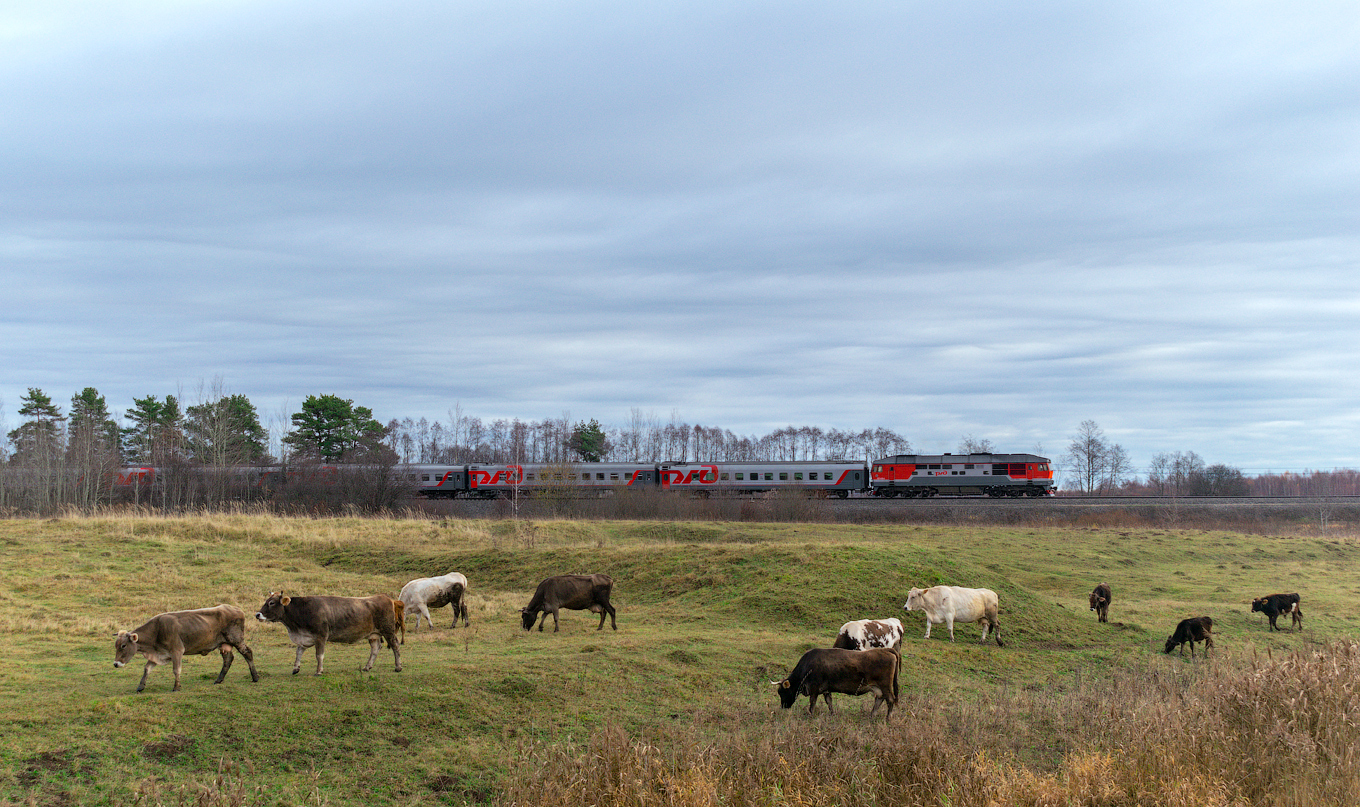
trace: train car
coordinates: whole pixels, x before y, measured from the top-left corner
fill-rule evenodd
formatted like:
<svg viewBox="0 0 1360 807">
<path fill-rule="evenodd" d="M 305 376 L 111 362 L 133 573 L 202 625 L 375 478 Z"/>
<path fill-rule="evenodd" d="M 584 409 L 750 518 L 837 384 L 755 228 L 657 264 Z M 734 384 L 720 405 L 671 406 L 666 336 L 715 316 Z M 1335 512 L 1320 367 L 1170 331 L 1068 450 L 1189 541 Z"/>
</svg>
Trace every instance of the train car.
<svg viewBox="0 0 1360 807">
<path fill-rule="evenodd" d="M 877 460 L 873 464 L 870 475 L 870 483 L 875 495 L 886 497 L 930 497 L 940 495 L 1008 497 L 1035 497 L 1051 495 L 1055 489 L 1050 459 L 1032 454 L 944 454 L 940 455 L 898 455 Z"/>
<path fill-rule="evenodd" d="M 867 490 L 868 471 L 863 462 L 840 461 L 770 462 L 663 463 L 659 465 L 659 484 L 663 489 L 685 491 L 701 496 L 722 495 L 750 495 L 785 490 L 796 490 L 815 495 L 828 495 L 846 499 L 851 492 Z"/>
<path fill-rule="evenodd" d="M 537 492 L 566 489 L 589 495 L 602 495 L 617 488 L 636 488 L 657 487 L 657 469 L 655 464 L 623 463 L 582 463 L 574 464 L 474 464 L 455 466 L 412 465 L 417 491 L 430 498 L 505 498 L 518 494 L 532 495 Z"/>
</svg>

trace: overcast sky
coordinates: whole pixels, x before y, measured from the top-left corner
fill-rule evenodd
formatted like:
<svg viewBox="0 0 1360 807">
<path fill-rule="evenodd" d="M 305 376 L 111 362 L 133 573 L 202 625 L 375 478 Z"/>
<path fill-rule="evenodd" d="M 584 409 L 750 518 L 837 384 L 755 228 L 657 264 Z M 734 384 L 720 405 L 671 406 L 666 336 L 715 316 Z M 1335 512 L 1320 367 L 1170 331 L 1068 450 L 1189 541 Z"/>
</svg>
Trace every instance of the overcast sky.
<svg viewBox="0 0 1360 807">
<path fill-rule="evenodd" d="M 266 426 L 276 426 L 310 394 L 338 394 L 389 418 L 445 420 L 454 404 L 484 419 L 561 417 L 623 426 L 631 409 L 753 435 L 786 425 L 897 429 L 920 452 L 952 451 L 966 434 L 1002 449 L 1061 456 L 1083 420 L 1094 420 L 1141 470 L 1156 452 L 1188 451 L 1252 472 L 1360 467 L 1360 13 L 1353 2 L 707 2 L 293 2 L 242 0 L 91 2 L 47 0 L 0 7 L 0 423 L 13 429 L 25 389 L 38 386 L 67 408 L 72 394 L 93 385 L 119 414 L 138 396 L 175 394 L 192 404 L 213 381 L 254 401 Z"/>
</svg>

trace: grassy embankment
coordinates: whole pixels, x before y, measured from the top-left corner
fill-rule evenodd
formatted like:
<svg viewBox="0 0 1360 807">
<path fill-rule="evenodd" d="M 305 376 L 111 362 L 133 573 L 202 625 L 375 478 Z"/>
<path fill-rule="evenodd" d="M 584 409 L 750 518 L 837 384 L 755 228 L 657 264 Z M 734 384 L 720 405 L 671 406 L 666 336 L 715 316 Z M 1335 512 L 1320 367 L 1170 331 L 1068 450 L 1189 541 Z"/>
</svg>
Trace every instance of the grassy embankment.
<svg viewBox="0 0 1360 807">
<path fill-rule="evenodd" d="M 87 518 L 0 522 L 0 692 L 0 804 L 354 804 L 567 803 L 585 796 L 616 804 L 778 804 L 849 796 L 817 788 L 854 787 L 864 771 L 837 768 L 882 753 L 867 803 L 980 803 L 997 783 L 1073 793 L 1086 778 L 1118 795 L 1148 774 L 1088 737 L 1096 727 L 1131 750 L 1149 730 L 1126 721 L 1158 711 L 1155 701 L 1217 686 L 1227 697 L 1243 689 L 1236 672 L 1355 635 L 1356 543 L 1342 540 L 1163 531 L 606 522 L 447 522 L 209 516 L 198 518 Z M 253 684 L 241 658 L 217 687 L 218 655 L 186 659 L 184 690 L 173 694 L 168 666 L 154 671 L 145 694 L 133 694 L 142 664 L 112 669 L 112 634 L 161 611 L 232 602 L 252 614 L 268 592 L 394 595 L 404 580 L 460 569 L 471 581 L 472 628 L 451 629 L 446 608 L 435 631 L 409 632 L 399 675 L 385 649 L 372 673 L 358 673 L 368 647 L 331 645 L 326 675 L 290 674 L 293 652 L 281 626 L 247 624 L 262 679 Z M 895 615 L 904 618 L 903 705 L 888 727 L 865 723 L 866 700 L 841 697 L 837 715 L 780 712 L 771 687 L 808 647 L 826 646 L 847 619 Z M 1002 596 L 1004 648 L 976 645 L 977 628 L 961 627 L 955 645 L 940 628 L 926 642 L 921 616 L 899 611 L 908 587 L 942 582 L 991 587 Z M 517 616 L 539 578 L 589 570 L 613 574 L 621 630 L 596 633 L 594 615 L 568 611 L 559 634 L 520 631 Z M 1219 651 L 1215 664 L 1193 666 L 1158 653 L 1177 618 L 1204 613 L 1215 617 Z M 1276 590 L 1302 591 L 1307 622 L 1302 634 L 1267 634 L 1249 599 Z M 1110 625 L 1098 625 L 1084 596 L 1101 579 L 1115 587 Z M 887 760 L 922 756 L 935 777 L 889 773 Z M 1220 800 L 1163 803 L 1233 803 L 1231 781 Z M 1187 791 L 1200 776 L 1183 770 Z"/>
</svg>

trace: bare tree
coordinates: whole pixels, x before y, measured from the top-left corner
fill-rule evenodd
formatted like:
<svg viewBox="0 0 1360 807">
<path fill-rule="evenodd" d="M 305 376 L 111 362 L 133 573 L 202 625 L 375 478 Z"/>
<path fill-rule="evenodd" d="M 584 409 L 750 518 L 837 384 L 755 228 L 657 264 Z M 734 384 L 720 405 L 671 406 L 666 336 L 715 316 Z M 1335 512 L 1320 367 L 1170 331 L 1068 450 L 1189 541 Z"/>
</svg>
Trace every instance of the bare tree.
<svg viewBox="0 0 1360 807">
<path fill-rule="evenodd" d="M 1069 476 L 1074 479 L 1079 490 L 1089 494 L 1096 492 L 1107 477 L 1107 467 L 1109 447 L 1102 429 L 1092 419 L 1081 422 L 1077 435 L 1072 438 L 1065 456 Z"/>
<path fill-rule="evenodd" d="M 975 438 L 972 434 L 968 434 L 961 439 L 956 451 L 961 454 L 990 454 L 995 452 L 992 442 L 988 439 L 982 438 L 983 439 Z"/>
</svg>

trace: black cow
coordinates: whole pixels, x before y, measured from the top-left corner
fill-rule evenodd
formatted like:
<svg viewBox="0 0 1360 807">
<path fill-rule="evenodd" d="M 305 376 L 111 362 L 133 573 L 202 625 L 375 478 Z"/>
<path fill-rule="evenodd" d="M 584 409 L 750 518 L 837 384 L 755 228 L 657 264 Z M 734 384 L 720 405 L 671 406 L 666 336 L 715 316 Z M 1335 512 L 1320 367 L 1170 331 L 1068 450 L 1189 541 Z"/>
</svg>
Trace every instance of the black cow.
<svg viewBox="0 0 1360 807">
<path fill-rule="evenodd" d="M 609 603 L 612 589 L 612 578 L 605 574 L 585 575 L 563 575 L 547 578 L 539 584 L 530 602 L 521 612 L 523 630 L 531 630 L 540 611 L 542 615 L 538 629 L 542 631 L 549 613 L 554 618 L 554 633 L 559 631 L 558 609 L 585 610 L 600 614 L 600 620 L 597 630 L 602 630 L 607 613 L 613 630 L 617 630 L 616 609 Z"/>
<path fill-rule="evenodd" d="M 1278 617 L 1284 614 L 1292 615 L 1291 629 L 1302 629 L 1302 615 L 1300 605 L 1300 595 L 1296 593 L 1276 593 L 1252 600 L 1252 611 L 1265 613 L 1269 621 L 1270 628 L 1277 631 L 1281 630 L 1277 624 Z"/>
<path fill-rule="evenodd" d="M 393 653 L 396 673 L 402 671 L 397 633 L 397 601 L 382 593 L 364 598 L 333 596 L 287 596 L 281 593 L 271 593 L 256 615 L 257 620 L 265 622 L 282 622 L 290 639 L 296 646 L 295 663 L 292 672 L 298 674 L 304 648 L 315 646 L 316 675 L 324 673 L 326 642 L 353 643 L 366 640 L 370 643 L 370 655 L 361 672 L 372 668 L 382 641 L 386 639 Z"/>
<path fill-rule="evenodd" d="M 1104 623 L 1108 622 L 1108 607 L 1112 600 L 1112 595 L 1110 586 L 1106 583 L 1102 582 L 1096 586 L 1089 596 L 1090 610 L 1096 612 L 1098 616 L 1098 622 Z"/>
<path fill-rule="evenodd" d="M 817 649 L 806 651 L 786 680 L 775 682 L 783 709 L 791 708 L 799 695 L 806 695 L 809 699 L 809 714 L 813 713 L 819 695 L 823 698 L 829 711 L 834 714 L 831 697 L 832 692 L 859 696 L 871 692 L 876 698 L 870 713 L 871 718 L 882 703 L 887 703 L 886 722 L 898 700 L 898 677 L 901 661 L 898 653 L 889 649 L 850 650 L 841 648 Z"/>
<path fill-rule="evenodd" d="M 1205 643 L 1204 651 L 1207 658 L 1208 650 L 1214 646 L 1212 635 L 1213 620 L 1207 616 L 1201 616 L 1181 620 L 1173 633 L 1166 642 L 1164 653 L 1168 654 L 1179 646 L 1182 657 L 1184 653 L 1184 644 L 1190 643 L 1192 660 L 1195 656 L 1195 643 L 1201 641 Z"/>
</svg>

